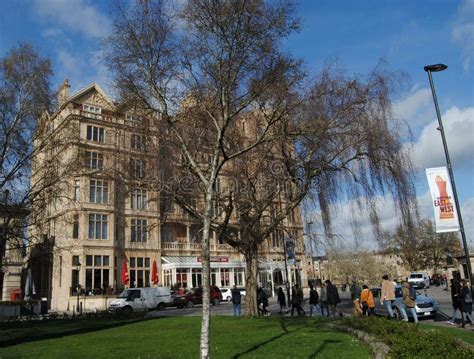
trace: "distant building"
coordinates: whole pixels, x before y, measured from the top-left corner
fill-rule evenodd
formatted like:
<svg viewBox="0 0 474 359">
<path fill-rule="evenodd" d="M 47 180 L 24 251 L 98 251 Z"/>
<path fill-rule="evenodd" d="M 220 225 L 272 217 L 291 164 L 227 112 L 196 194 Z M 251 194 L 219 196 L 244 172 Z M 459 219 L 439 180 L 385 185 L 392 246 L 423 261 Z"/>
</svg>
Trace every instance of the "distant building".
<svg viewBox="0 0 474 359">
<path fill-rule="evenodd" d="M 50 309 L 60 311 L 73 310 L 78 295 L 85 310 L 105 308 L 111 295 L 123 289 L 122 272 L 126 263 L 130 287 L 152 286 L 151 273 L 155 262 L 158 269 L 159 284 L 175 288 L 190 288 L 202 285 L 201 262 L 200 225 L 174 203 L 166 203 L 161 193 L 148 185 L 160 175 L 160 164 L 157 149 L 160 145 L 153 131 L 159 131 L 159 116 L 147 114 L 113 103 L 97 84 L 92 84 L 69 97 L 69 85 L 66 80 L 59 92 L 59 108 L 54 114 L 44 114 L 40 121 L 39 138 L 35 145 L 39 152 L 33 164 L 32 181 L 40 180 L 52 173 L 66 172 L 50 190 L 43 193 L 42 205 L 32 209 L 39 220 L 28 232 L 29 238 L 43 244 L 42 248 L 36 247 L 36 253 L 49 252 L 49 255 L 36 255 L 36 263 L 40 259 L 51 262 L 51 267 L 42 271 L 42 293 L 50 299 Z M 211 242 L 211 283 L 220 287 L 245 286 L 245 263 L 242 256 L 227 244 L 221 243 L 214 233 Z M 282 229 L 275 233 L 271 240 L 261 247 L 259 284 L 273 288 L 284 283 L 285 277 L 283 242 L 284 234 Z M 296 240 L 297 264 L 289 268 L 293 281 L 306 282 L 301 216 L 298 208 L 292 217 L 285 220 L 285 231 L 291 233 Z"/>
</svg>

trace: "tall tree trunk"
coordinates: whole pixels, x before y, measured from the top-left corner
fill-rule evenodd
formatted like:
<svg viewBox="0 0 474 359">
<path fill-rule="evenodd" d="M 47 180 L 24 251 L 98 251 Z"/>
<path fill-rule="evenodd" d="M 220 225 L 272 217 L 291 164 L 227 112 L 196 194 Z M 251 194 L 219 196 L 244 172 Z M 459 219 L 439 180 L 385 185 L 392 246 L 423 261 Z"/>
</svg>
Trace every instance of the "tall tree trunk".
<svg viewBox="0 0 474 359">
<path fill-rule="evenodd" d="M 257 304 L 257 288 L 258 260 L 257 250 L 244 254 L 246 262 L 246 290 L 245 303 L 246 307 L 245 312 L 245 316 L 254 316 L 258 315 Z"/>
<path fill-rule="evenodd" d="M 210 358 L 210 290 L 210 220 L 211 216 L 212 194 L 211 190 L 207 188 L 205 203 L 205 213 L 203 219 L 202 255 L 202 273 L 203 277 L 202 308 L 201 336 L 200 343 L 200 351 L 201 359 L 206 359 Z"/>
</svg>

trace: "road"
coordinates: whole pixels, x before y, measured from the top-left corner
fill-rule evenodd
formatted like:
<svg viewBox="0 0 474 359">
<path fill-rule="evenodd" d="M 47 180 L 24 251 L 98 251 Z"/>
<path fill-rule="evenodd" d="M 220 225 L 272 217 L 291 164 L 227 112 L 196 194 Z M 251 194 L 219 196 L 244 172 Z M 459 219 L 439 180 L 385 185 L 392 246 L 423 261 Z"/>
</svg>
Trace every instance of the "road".
<svg viewBox="0 0 474 359">
<path fill-rule="evenodd" d="M 451 301 L 450 292 L 444 290 L 444 287 L 431 287 L 426 290 L 426 294 L 436 299 L 438 302 L 440 308 L 439 315 L 434 319 L 423 319 L 423 323 L 429 323 L 447 325 L 446 320 L 451 316 Z M 202 306 L 201 305 L 191 308 L 185 308 L 181 309 L 173 308 L 168 308 L 164 311 L 154 311 L 147 314 L 147 317 L 176 316 L 192 316 L 201 315 L 202 311 Z M 221 302 L 221 304 L 216 306 L 211 306 L 211 315 L 232 315 L 232 304 L 228 302 Z M 347 291 L 343 292 L 339 291 L 341 302 L 339 306 L 345 315 L 351 315 L 351 308 L 350 293 Z M 275 297 L 269 298 L 269 304 L 268 309 L 271 315 L 278 315 L 279 309 L 280 309 Z M 309 309 L 307 301 L 304 306 L 307 313 Z M 245 310 L 245 305 L 243 302 L 242 307 L 242 314 Z"/>
</svg>

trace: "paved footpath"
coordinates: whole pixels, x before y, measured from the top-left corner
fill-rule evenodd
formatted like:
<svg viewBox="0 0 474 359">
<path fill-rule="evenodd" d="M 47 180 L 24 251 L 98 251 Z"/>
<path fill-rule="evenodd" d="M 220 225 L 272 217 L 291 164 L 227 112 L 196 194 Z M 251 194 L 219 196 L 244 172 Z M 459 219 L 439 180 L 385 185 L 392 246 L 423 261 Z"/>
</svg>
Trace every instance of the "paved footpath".
<svg viewBox="0 0 474 359">
<path fill-rule="evenodd" d="M 426 294 L 437 300 L 440 308 L 438 315 L 435 319 L 423 319 L 419 322 L 449 327 L 453 327 L 453 325 L 448 324 L 446 321 L 450 318 L 452 309 L 450 292 L 445 290 L 444 287 L 431 287 L 426 290 Z M 194 316 L 202 314 L 202 306 L 199 305 L 192 308 L 185 308 L 181 309 L 173 308 L 168 308 L 164 311 L 154 311 L 147 314 L 147 317 L 176 316 Z M 345 316 L 350 316 L 352 312 L 352 305 L 349 291 L 339 291 L 341 302 L 339 307 Z M 228 302 L 221 302 L 221 304 L 217 306 L 211 306 L 211 315 L 232 315 L 232 304 Z M 279 307 L 276 297 L 269 298 L 269 305 L 267 309 L 272 316 L 279 316 L 280 307 Z M 307 316 L 309 313 L 309 306 L 306 299 L 304 306 Z M 242 302 L 242 314 L 245 310 L 245 304 Z M 466 330 L 474 330 L 474 327 L 467 326 Z M 458 318 L 457 323 L 460 324 L 460 314 L 458 311 Z M 288 316 L 291 314 L 285 314 Z"/>
</svg>

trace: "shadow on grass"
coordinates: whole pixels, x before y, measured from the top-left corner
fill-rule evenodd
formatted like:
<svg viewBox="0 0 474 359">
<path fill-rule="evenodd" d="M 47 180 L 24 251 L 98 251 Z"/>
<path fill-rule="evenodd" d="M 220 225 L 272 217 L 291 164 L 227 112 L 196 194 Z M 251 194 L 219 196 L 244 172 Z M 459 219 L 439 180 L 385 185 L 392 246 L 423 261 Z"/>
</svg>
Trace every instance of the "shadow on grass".
<svg viewBox="0 0 474 359">
<path fill-rule="evenodd" d="M 144 321 L 144 318 L 111 322 L 104 319 L 102 324 L 96 320 L 92 322 L 88 320 L 79 320 L 75 322 L 70 322 L 56 323 L 50 322 L 43 325 L 37 325 L 37 330 L 32 332 L 31 334 L 21 335 L 23 336 L 10 335 L 3 333 L 0 338 L 0 348 L 21 344 L 29 342 L 60 338 L 72 335 L 84 334 L 119 327 L 138 322 Z M 34 330 L 34 327 L 25 327 L 25 329 Z M 160 317 L 151 319 L 150 320 L 160 319 Z M 59 324 L 56 326 L 53 324 Z M 52 326 L 49 328 L 46 326 Z"/>
<path fill-rule="evenodd" d="M 334 340 L 330 339 L 328 340 L 324 340 L 314 352 L 310 354 L 308 358 L 311 359 L 316 358 L 318 354 L 322 352 L 328 344 L 337 344 L 342 342 L 339 340 Z"/>
<path fill-rule="evenodd" d="M 270 338 L 260 343 L 253 346 L 245 351 L 239 353 L 233 356 L 232 359 L 237 359 L 256 350 L 263 347 L 268 344 L 273 342 L 289 334 L 291 334 L 308 327 L 309 324 L 307 320 L 299 322 L 294 321 L 290 322 L 293 325 L 300 325 L 296 329 L 290 330 L 287 324 L 289 318 L 280 318 L 280 326 L 283 332 L 280 334 Z M 317 354 L 321 352 L 327 344 L 340 343 L 340 341 L 336 340 L 324 340 L 314 353 L 311 354 L 309 358 L 315 358 Z M 323 327 L 322 323 L 317 323 L 315 327 Z"/>
</svg>

